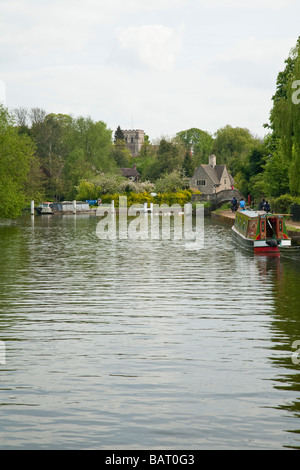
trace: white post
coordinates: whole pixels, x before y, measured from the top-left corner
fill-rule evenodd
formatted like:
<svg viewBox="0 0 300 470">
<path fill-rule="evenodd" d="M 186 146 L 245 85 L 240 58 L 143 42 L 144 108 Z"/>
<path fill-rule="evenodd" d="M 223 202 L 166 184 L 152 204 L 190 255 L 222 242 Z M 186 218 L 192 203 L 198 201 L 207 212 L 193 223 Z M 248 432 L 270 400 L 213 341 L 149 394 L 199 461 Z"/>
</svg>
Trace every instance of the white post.
<svg viewBox="0 0 300 470">
<path fill-rule="evenodd" d="M 111 213 L 114 214 L 115 213 L 114 200 L 112 200 L 111 203 Z"/>
<path fill-rule="evenodd" d="M 147 210 L 147 202 L 145 202 L 144 205 L 144 211 L 146 214 Z"/>
<path fill-rule="evenodd" d="M 31 215 L 34 215 L 34 202 L 32 199 L 31 204 Z"/>
<path fill-rule="evenodd" d="M 76 200 L 73 200 L 73 213 L 76 214 Z"/>
<path fill-rule="evenodd" d="M 153 213 L 153 203 L 150 203 L 150 212 Z"/>
</svg>

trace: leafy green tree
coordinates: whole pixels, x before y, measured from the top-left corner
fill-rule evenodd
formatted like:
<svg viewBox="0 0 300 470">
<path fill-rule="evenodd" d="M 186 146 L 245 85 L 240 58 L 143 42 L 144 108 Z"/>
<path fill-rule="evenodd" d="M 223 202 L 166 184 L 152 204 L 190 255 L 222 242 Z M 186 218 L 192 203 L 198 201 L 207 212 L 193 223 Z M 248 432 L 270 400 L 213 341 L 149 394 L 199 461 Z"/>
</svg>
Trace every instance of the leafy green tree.
<svg viewBox="0 0 300 470">
<path fill-rule="evenodd" d="M 116 139 L 111 151 L 111 156 L 115 163 L 117 167 L 128 167 L 130 163 L 131 159 L 131 154 L 128 148 L 127 147 L 124 139 Z"/>
<path fill-rule="evenodd" d="M 30 132 L 36 142 L 38 155 L 45 177 L 45 191 L 48 198 L 59 200 L 66 197 L 70 198 L 75 196 L 77 186 L 81 179 L 89 178 L 93 174 L 103 171 L 112 171 L 116 169 L 116 164 L 111 155 L 112 144 L 110 131 L 102 121 L 94 122 L 90 117 L 86 118 L 82 117 L 74 118 L 68 115 L 60 114 L 47 114 L 35 107 L 30 113 L 32 124 Z"/>
<path fill-rule="evenodd" d="M 156 181 L 155 186 L 155 191 L 158 192 L 175 192 L 180 190 L 189 188 L 189 180 L 185 175 L 184 177 L 180 171 L 175 169 L 171 173 L 167 174 L 167 173 Z"/>
<path fill-rule="evenodd" d="M 166 139 L 162 139 L 158 147 L 156 156 L 151 162 L 144 172 L 144 178 L 149 180 L 154 181 L 161 177 L 166 173 L 170 173 L 174 170 L 182 167 L 183 159 L 183 155 L 181 146 L 176 143 L 170 142 L 169 143 Z"/>
<path fill-rule="evenodd" d="M 274 140 L 277 144 L 276 151 L 277 159 L 279 155 L 282 160 L 281 167 L 285 167 L 289 178 L 289 188 L 290 192 L 296 195 L 300 194 L 300 185 L 299 181 L 300 177 L 300 104 L 297 98 L 295 87 L 299 89 L 300 79 L 300 36 L 296 45 L 291 51 L 289 56 L 285 62 L 285 69 L 278 74 L 276 84 L 277 88 L 273 98 L 273 106 L 270 115 L 270 128 L 272 131 Z"/>
<path fill-rule="evenodd" d="M 124 140 L 124 135 L 123 131 L 122 131 L 120 126 L 118 126 L 115 132 L 114 137 L 114 143 L 117 143 L 118 140 Z"/>
<path fill-rule="evenodd" d="M 192 128 L 178 133 L 175 135 L 182 141 L 186 148 L 188 150 L 192 152 L 194 164 L 194 167 L 198 166 L 201 164 L 206 164 L 208 161 L 208 157 L 212 151 L 214 140 L 212 136 L 207 132 L 196 128 Z"/>
<path fill-rule="evenodd" d="M 35 165 L 35 147 L 31 139 L 26 135 L 20 135 L 7 109 L 0 105 L 0 217 L 13 218 L 18 217 L 21 213 L 25 205 L 29 201 L 29 197 L 34 195 L 32 191 L 29 194 L 27 183 L 30 171 Z"/>
<path fill-rule="evenodd" d="M 247 162 L 247 157 L 252 150 L 260 145 L 261 142 L 257 138 L 253 137 L 248 129 L 238 127 L 234 128 L 228 125 L 216 131 L 213 149 L 213 153 L 217 154 L 218 164 L 226 164 L 230 172 L 235 176 L 238 172 L 242 172 Z"/>
<path fill-rule="evenodd" d="M 149 140 L 148 136 L 145 136 L 145 139 L 143 144 L 140 150 L 138 157 L 135 157 L 135 163 L 143 181 L 147 180 L 147 171 L 149 174 L 148 168 L 150 168 L 153 163 L 154 161 L 155 163 L 156 153 L 155 146 L 152 145 Z"/>
<path fill-rule="evenodd" d="M 46 185 L 45 189 L 47 197 L 54 199 L 59 199 L 63 196 L 65 187 L 64 182 L 64 165 L 68 150 L 64 144 L 64 135 L 67 128 L 71 123 L 72 119 L 66 115 L 46 114 L 43 119 L 44 113 L 40 110 L 35 109 L 34 118 L 31 129 L 31 134 L 35 141 L 37 146 L 37 151 L 41 166 L 45 176 Z"/>
<path fill-rule="evenodd" d="M 112 144 L 111 137 L 112 132 L 107 128 L 105 123 L 101 121 L 95 122 L 89 117 L 85 118 L 80 116 L 79 118 L 73 119 L 70 131 L 69 143 L 71 149 L 78 148 L 82 149 L 88 162 L 95 171 L 111 171 L 115 166 L 110 156 Z"/>
<path fill-rule="evenodd" d="M 187 150 L 184 157 L 183 164 L 182 166 L 186 176 L 190 178 L 193 174 L 195 169 L 195 165 L 190 151 L 188 150 Z"/>
</svg>

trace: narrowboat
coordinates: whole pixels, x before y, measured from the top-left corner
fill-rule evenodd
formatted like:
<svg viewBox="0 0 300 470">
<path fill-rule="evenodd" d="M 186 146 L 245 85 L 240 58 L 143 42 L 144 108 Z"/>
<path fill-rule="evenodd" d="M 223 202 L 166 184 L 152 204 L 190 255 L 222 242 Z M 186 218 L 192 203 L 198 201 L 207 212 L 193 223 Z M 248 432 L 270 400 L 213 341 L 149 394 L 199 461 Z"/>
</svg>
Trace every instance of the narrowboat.
<svg viewBox="0 0 300 470">
<path fill-rule="evenodd" d="M 53 214 L 52 202 L 44 202 L 40 204 L 36 208 L 36 210 L 39 215 L 45 215 Z"/>
<path fill-rule="evenodd" d="M 241 210 L 236 213 L 235 222 L 232 228 L 232 236 L 233 240 L 246 249 L 253 251 L 256 253 L 268 253 L 280 255 L 280 247 L 291 247 L 291 239 L 288 235 L 284 219 L 282 215 L 267 213 L 264 211 Z"/>
</svg>

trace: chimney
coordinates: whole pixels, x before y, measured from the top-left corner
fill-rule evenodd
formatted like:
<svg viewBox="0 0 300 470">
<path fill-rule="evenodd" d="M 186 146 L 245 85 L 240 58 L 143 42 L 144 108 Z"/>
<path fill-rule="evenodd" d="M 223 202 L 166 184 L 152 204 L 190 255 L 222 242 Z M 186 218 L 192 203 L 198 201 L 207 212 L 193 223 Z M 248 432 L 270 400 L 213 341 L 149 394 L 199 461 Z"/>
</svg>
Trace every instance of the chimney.
<svg viewBox="0 0 300 470">
<path fill-rule="evenodd" d="M 209 165 L 213 168 L 215 168 L 216 164 L 216 156 L 213 154 L 212 153 L 209 157 Z"/>
<path fill-rule="evenodd" d="M 136 170 L 136 164 L 133 164 L 132 168 L 135 170 Z"/>
</svg>

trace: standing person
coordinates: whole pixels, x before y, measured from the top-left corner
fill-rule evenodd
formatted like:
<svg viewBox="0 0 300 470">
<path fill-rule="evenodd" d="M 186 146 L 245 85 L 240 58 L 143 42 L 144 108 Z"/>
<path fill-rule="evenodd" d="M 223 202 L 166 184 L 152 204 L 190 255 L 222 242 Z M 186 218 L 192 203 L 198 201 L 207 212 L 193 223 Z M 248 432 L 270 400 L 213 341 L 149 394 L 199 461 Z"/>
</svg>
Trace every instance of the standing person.
<svg viewBox="0 0 300 470">
<path fill-rule="evenodd" d="M 241 210 L 245 210 L 246 203 L 245 202 L 243 198 L 240 200 L 239 206 L 240 204 L 240 208 Z"/>
<path fill-rule="evenodd" d="M 264 200 L 260 203 L 259 208 L 259 210 L 265 210 L 265 202 L 266 204 L 265 199 L 262 199 Z"/>
<path fill-rule="evenodd" d="M 231 201 L 231 208 L 232 212 L 235 212 L 236 211 L 238 207 L 238 203 L 236 198 L 234 196 L 233 199 Z"/>
<path fill-rule="evenodd" d="M 266 201 L 264 207 L 264 209 L 267 213 L 271 211 L 270 204 L 269 205 L 268 201 Z"/>
</svg>

